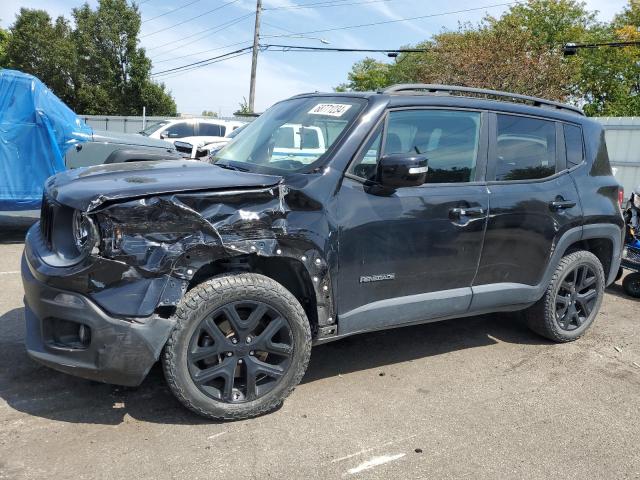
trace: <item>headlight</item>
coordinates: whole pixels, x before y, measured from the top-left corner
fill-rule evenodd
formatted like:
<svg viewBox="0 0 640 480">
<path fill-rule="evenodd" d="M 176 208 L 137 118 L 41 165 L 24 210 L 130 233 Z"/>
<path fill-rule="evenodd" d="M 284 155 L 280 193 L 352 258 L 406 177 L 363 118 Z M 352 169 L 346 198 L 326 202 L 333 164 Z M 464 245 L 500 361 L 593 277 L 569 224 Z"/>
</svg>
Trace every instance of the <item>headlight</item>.
<svg viewBox="0 0 640 480">
<path fill-rule="evenodd" d="M 97 229 L 92 219 L 81 211 L 75 210 L 73 215 L 72 226 L 74 242 L 77 249 L 81 256 L 84 256 L 91 252 L 97 244 L 99 239 Z"/>
</svg>

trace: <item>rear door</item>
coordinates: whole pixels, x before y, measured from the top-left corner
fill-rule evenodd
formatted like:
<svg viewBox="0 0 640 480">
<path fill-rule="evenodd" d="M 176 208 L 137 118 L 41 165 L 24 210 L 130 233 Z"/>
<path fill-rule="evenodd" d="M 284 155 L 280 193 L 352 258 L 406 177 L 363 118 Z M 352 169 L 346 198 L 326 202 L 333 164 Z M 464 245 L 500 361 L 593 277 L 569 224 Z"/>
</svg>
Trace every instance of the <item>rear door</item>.
<svg viewBox="0 0 640 480">
<path fill-rule="evenodd" d="M 515 291 L 521 286 L 536 286 L 541 282 L 557 240 L 568 230 L 580 225 L 582 213 L 576 187 L 566 167 L 566 156 L 561 124 L 550 119 L 492 112 L 490 124 L 490 143 L 487 175 L 491 214 L 488 221 L 483 250 L 477 276 L 474 282 L 474 292 L 474 308 L 492 307 L 514 303 L 514 298 L 504 293 L 508 290 Z M 494 295 L 482 296 L 489 290 L 493 290 Z"/>
<path fill-rule="evenodd" d="M 480 257 L 488 208 L 488 194 L 483 180 L 487 151 L 486 114 L 479 111 L 429 108 L 393 110 L 365 144 L 349 168 L 338 195 L 339 241 L 338 306 L 340 333 L 367 330 L 467 312 L 471 301 L 471 287 Z M 424 153 L 429 159 L 427 182 L 421 186 L 399 188 L 392 192 L 380 188 L 374 181 L 378 160 L 382 154 L 412 152 Z"/>
</svg>

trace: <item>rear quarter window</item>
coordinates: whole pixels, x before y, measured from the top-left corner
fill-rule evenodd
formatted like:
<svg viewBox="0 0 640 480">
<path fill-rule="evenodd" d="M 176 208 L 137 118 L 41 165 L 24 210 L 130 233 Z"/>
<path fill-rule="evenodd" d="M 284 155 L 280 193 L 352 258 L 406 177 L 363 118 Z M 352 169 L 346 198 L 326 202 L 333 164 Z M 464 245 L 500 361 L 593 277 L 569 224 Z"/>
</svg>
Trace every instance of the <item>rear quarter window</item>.
<svg viewBox="0 0 640 480">
<path fill-rule="evenodd" d="M 579 165 L 584 159 L 584 151 L 582 130 L 579 126 L 564 124 L 563 126 L 566 151 L 567 165 L 570 167 Z"/>
</svg>

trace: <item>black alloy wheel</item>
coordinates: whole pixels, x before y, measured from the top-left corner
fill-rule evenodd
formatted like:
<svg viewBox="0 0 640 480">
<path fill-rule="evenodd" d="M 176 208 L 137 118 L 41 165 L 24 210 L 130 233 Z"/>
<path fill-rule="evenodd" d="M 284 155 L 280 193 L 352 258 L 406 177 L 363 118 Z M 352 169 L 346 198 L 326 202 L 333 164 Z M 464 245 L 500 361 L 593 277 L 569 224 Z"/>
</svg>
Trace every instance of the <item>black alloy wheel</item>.
<svg viewBox="0 0 640 480">
<path fill-rule="evenodd" d="M 294 348 L 291 328 L 283 316 L 273 307 L 263 302 L 255 300 L 229 303 L 217 309 L 202 320 L 192 335 L 187 356 L 189 372 L 192 380 L 203 393 L 216 400 L 228 403 L 247 402 L 254 401 L 272 390 L 289 369 Z"/>
<path fill-rule="evenodd" d="M 592 252 L 579 250 L 565 255 L 558 264 L 552 276 L 542 297 L 534 304 L 523 311 L 530 329 L 552 341 L 561 343 L 573 341 L 581 337 L 593 325 L 603 300 L 606 281 L 604 270 L 600 261 Z"/>
<path fill-rule="evenodd" d="M 568 331 L 572 331 L 581 327 L 589 318 L 598 301 L 597 278 L 595 270 L 590 266 L 586 264 L 582 264 L 569 271 L 561 282 L 556 297 L 556 316 L 559 327 L 563 330 Z"/>
</svg>

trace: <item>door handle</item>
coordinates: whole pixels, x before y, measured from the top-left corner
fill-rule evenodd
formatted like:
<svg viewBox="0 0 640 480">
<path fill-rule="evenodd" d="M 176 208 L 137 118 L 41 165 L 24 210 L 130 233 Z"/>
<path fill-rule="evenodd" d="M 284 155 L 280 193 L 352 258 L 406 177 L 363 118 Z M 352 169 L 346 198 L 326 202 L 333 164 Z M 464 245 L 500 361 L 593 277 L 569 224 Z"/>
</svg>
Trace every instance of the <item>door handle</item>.
<svg viewBox="0 0 640 480">
<path fill-rule="evenodd" d="M 469 208 L 452 208 L 449 213 L 451 218 L 460 218 L 465 216 L 470 217 L 478 217 L 484 215 L 484 209 L 480 207 L 471 207 Z"/>
<path fill-rule="evenodd" d="M 575 201 L 567 201 L 561 200 L 563 201 L 553 201 L 549 203 L 549 208 L 553 211 L 557 211 L 572 208 L 577 205 Z"/>
</svg>

